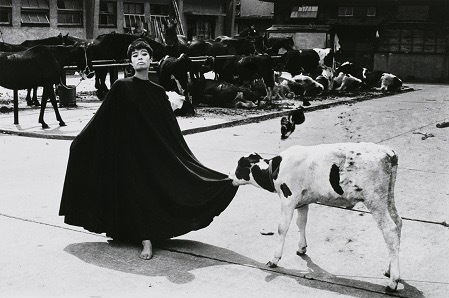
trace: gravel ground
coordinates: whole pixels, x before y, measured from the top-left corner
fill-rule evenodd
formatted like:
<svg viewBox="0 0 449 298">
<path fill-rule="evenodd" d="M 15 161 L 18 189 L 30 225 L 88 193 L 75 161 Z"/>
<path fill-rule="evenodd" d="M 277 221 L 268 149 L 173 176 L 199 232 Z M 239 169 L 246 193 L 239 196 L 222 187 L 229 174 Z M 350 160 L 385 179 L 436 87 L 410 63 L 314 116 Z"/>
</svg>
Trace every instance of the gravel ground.
<svg viewBox="0 0 449 298">
<path fill-rule="evenodd" d="M 259 107 L 251 109 L 237 108 L 224 108 L 200 106 L 195 109 L 197 113 L 194 117 L 206 118 L 211 115 L 215 118 L 220 118 L 232 120 L 237 119 L 241 119 L 242 117 L 260 115 L 272 112 L 289 110 L 297 108 L 302 105 L 302 101 L 295 99 L 290 99 L 273 101 L 272 105 L 263 105 Z M 374 90 L 366 91 L 357 90 L 359 91 L 341 91 L 343 92 L 334 91 L 330 93 L 314 96 L 305 96 L 303 99 L 310 101 L 311 105 L 326 104 L 347 100 L 364 100 L 381 97 L 392 94 L 392 92 L 386 93 Z M 0 113 L 8 113 L 13 111 L 13 91 L 0 87 Z M 99 102 L 94 90 L 90 85 L 86 86 L 81 85 L 77 91 L 77 102 Z M 19 108 L 26 108 L 26 104 L 25 100 L 26 94 L 26 90 L 19 90 Z M 394 93 L 413 91 L 414 89 L 410 87 L 404 86 L 401 90 Z M 38 98 L 40 99 L 42 88 L 38 88 Z"/>
</svg>

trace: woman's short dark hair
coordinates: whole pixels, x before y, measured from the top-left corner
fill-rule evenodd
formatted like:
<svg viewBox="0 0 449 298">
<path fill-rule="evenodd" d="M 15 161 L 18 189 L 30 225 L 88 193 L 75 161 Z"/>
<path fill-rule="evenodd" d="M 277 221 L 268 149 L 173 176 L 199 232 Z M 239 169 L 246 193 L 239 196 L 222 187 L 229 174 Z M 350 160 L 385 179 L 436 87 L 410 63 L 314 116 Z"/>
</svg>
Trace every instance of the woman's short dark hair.
<svg viewBox="0 0 449 298">
<path fill-rule="evenodd" d="M 130 44 L 127 51 L 127 55 L 129 59 L 131 59 L 131 55 L 133 51 L 144 49 L 146 49 L 152 58 L 153 54 L 153 50 L 149 44 L 142 38 L 138 38 Z"/>
</svg>

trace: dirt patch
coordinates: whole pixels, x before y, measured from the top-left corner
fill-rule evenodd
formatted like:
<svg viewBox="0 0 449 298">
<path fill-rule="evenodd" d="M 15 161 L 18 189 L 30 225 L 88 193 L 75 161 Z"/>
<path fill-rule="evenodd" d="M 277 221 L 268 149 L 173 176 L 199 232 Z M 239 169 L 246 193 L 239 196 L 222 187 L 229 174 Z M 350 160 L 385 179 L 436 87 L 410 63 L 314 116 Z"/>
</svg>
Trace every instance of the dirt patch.
<svg viewBox="0 0 449 298">
<path fill-rule="evenodd" d="M 382 97 L 405 92 L 413 91 L 413 88 L 403 87 L 401 90 L 393 92 L 384 92 L 372 90 L 344 91 L 341 92 L 335 91 L 325 94 L 314 96 L 307 96 L 299 98 L 273 101 L 271 104 L 263 104 L 259 107 L 251 109 L 239 108 L 224 108 L 201 106 L 196 107 L 196 115 L 191 117 L 206 118 L 210 117 L 227 119 L 231 120 L 246 117 L 261 115 L 274 112 L 291 110 L 297 108 L 303 104 L 303 100 L 309 101 L 312 107 L 324 104 L 331 104 L 349 100 L 359 101 Z M 76 100 L 80 102 L 93 103 L 101 103 L 96 95 L 96 91 L 79 91 L 76 96 Z M 5 96 L 0 91 L 0 113 L 9 113 L 13 111 L 13 100 L 11 96 Z M 23 106 L 25 101 L 23 96 L 19 92 L 19 105 Z"/>
</svg>

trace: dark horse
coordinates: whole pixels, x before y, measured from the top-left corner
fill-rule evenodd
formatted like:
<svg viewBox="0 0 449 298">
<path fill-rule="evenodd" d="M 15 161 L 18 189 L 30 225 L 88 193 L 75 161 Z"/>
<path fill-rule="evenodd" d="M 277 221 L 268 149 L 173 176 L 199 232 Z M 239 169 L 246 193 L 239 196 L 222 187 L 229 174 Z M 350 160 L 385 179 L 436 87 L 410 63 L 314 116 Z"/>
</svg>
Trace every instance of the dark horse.
<svg viewBox="0 0 449 298">
<path fill-rule="evenodd" d="M 188 48 L 188 44 L 187 39 L 185 36 L 177 34 L 177 21 L 173 19 L 169 19 L 164 23 L 165 27 L 165 31 L 164 35 L 166 50 L 167 55 L 174 57 L 179 57 L 183 53 L 187 54 Z"/>
<path fill-rule="evenodd" d="M 90 72 L 89 67 L 90 63 L 87 58 L 86 52 L 84 47 L 72 46 L 47 46 L 39 45 L 20 52 L 8 52 L 0 53 L 0 86 L 13 90 L 25 89 L 36 86 L 44 86 L 41 108 L 38 122 L 45 128 L 49 127 L 44 121 L 44 113 L 47 101 L 49 99 L 55 111 L 56 117 L 61 127 L 66 125 L 59 114 L 55 95 L 53 85 L 60 82 L 61 77 L 63 74 L 63 67 L 75 63 L 82 72 L 83 76 Z"/>
<path fill-rule="evenodd" d="M 153 49 L 153 60 L 160 60 L 166 55 L 165 50 L 165 46 L 158 42 L 147 37 L 127 34 L 111 33 L 100 35 L 89 43 L 87 49 L 90 57 L 94 60 L 109 60 L 122 61 L 128 59 L 127 52 L 128 47 L 132 42 L 138 38 L 144 38 Z M 100 100 L 104 99 L 108 89 L 105 82 L 107 73 L 112 69 L 108 67 L 95 68 L 95 86 L 97 90 L 97 95 Z"/>
<path fill-rule="evenodd" d="M 23 51 L 34 46 L 39 45 L 66 45 L 68 38 L 68 34 L 64 36 L 60 33 L 59 35 L 52 37 L 45 38 L 41 39 L 30 40 L 26 40 L 20 44 L 12 44 L 0 42 L 0 52 L 16 52 Z M 33 86 L 35 87 L 28 88 L 27 92 L 26 101 L 28 106 L 41 106 L 37 98 L 37 86 Z M 33 90 L 33 95 L 31 98 L 31 90 Z"/>
</svg>

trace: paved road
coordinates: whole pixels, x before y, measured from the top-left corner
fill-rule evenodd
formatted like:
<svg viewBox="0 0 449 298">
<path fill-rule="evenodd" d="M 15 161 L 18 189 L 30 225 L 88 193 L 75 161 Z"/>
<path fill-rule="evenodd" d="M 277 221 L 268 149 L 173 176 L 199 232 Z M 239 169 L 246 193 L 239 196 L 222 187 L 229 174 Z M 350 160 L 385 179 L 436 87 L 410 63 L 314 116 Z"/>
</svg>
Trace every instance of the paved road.
<svg viewBox="0 0 449 298">
<path fill-rule="evenodd" d="M 308 228 L 308 255 L 302 258 L 295 255 L 298 236 L 296 225 L 292 225 L 287 238 L 283 257 L 277 269 L 269 269 L 264 264 L 272 257 L 275 237 L 260 235 L 261 230 L 275 231 L 279 214 L 279 201 L 275 195 L 250 186 L 241 187 L 232 203 L 209 227 L 160 244 L 153 259 L 147 262 L 138 259 L 140 247 L 115 244 L 101 235 L 92 234 L 64 224 L 62 218 L 57 217 L 70 141 L 29 138 L 1 134 L 0 139 L 0 236 L 0 296 L 57 297 L 100 296 L 153 296 L 294 297 L 382 297 L 387 280 L 380 274 L 387 264 L 387 250 L 381 235 L 370 215 L 363 212 L 363 206 L 356 206 L 357 212 L 317 205 L 311 206 Z M 294 144 L 307 145 L 347 141 L 370 141 L 390 145 L 399 155 L 399 170 L 396 189 L 396 205 L 404 220 L 401 254 L 401 272 L 403 280 L 396 295 L 404 297 L 446 297 L 449 290 L 449 230 L 441 223 L 449 221 L 449 157 L 448 152 L 449 128 L 439 130 L 434 124 L 449 119 L 448 86 L 424 85 L 419 91 L 307 113 L 306 120 L 288 140 L 280 142 L 279 119 L 275 119 L 185 136 L 188 143 L 202 163 L 223 172 L 228 172 L 243 154 L 253 151 L 269 157 Z M 435 136 L 422 139 L 425 133 Z"/>
</svg>

